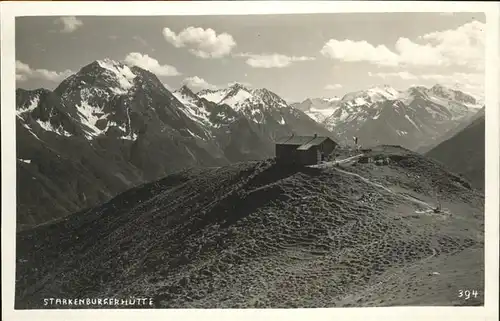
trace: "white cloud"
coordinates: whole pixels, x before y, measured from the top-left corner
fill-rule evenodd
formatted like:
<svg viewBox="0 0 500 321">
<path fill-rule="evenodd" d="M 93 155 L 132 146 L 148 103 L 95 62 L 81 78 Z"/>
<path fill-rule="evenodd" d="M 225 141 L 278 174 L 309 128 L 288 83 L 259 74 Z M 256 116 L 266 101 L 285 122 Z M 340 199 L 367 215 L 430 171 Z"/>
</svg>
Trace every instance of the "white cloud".
<svg viewBox="0 0 500 321">
<path fill-rule="evenodd" d="M 287 67 L 294 62 L 306 61 L 315 60 L 315 57 L 298 56 L 300 57 L 292 56 L 288 56 L 281 54 L 276 53 L 270 54 L 260 54 L 244 53 L 240 53 L 235 56 L 248 58 L 245 62 L 252 67 L 257 68 L 282 68 Z"/>
<path fill-rule="evenodd" d="M 61 32 L 70 33 L 74 31 L 80 27 L 83 26 L 83 22 L 75 17 L 73 16 L 69 16 L 65 17 L 61 17 L 56 20 L 55 23 L 60 24 L 62 24 L 63 30 L 62 28 Z"/>
<path fill-rule="evenodd" d="M 450 74 L 445 75 L 441 74 L 424 74 L 419 76 L 419 79 L 426 81 L 429 85 L 433 84 L 438 83 L 442 85 L 462 90 L 480 98 L 484 97 L 485 93 L 484 91 L 485 85 L 485 78 L 484 74 L 480 73 L 473 73 L 455 72 Z"/>
<path fill-rule="evenodd" d="M 166 40 L 177 48 L 187 47 L 191 53 L 201 58 L 220 58 L 229 55 L 234 47 L 236 46 L 236 43 L 231 35 L 227 33 L 223 33 L 217 34 L 216 31 L 210 28 L 205 29 L 191 26 L 183 30 L 177 34 L 169 28 L 163 28 L 163 35 Z"/>
<path fill-rule="evenodd" d="M 16 81 L 25 81 L 29 79 L 40 79 L 49 81 L 54 82 L 59 82 L 63 80 L 74 73 L 70 70 L 66 70 L 62 72 L 51 71 L 46 69 L 32 69 L 29 65 L 22 62 L 18 60 L 16 63 Z"/>
<path fill-rule="evenodd" d="M 189 77 L 183 80 L 183 84 L 188 86 L 189 88 L 204 89 L 217 89 L 217 86 L 211 84 L 204 80 L 204 79 L 197 76 L 192 76 L 194 77 Z"/>
<path fill-rule="evenodd" d="M 435 49 L 440 52 L 446 64 L 454 64 L 462 66 L 472 66 L 479 70 L 483 70 L 485 61 L 485 24 L 478 21 L 473 21 L 457 28 L 443 31 L 429 33 L 421 37 L 421 39 L 427 40 L 434 44 L 435 44 Z"/>
<path fill-rule="evenodd" d="M 464 66 L 480 70 L 484 70 L 485 52 L 485 24 L 478 21 L 472 21 L 454 29 L 432 32 L 418 37 L 417 42 L 403 37 L 398 39 L 394 45 L 395 51 L 390 50 L 386 45 L 373 45 L 365 41 L 340 40 L 332 39 L 327 42 L 320 51 L 322 55 L 329 58 L 352 62 L 358 62 L 363 61 L 386 66 L 412 65 L 417 66 Z"/>
<path fill-rule="evenodd" d="M 21 81 L 19 82 L 26 81 L 28 79 L 26 75 L 20 74 L 16 74 L 16 81 Z"/>
<path fill-rule="evenodd" d="M 132 52 L 127 55 L 124 60 L 126 64 L 132 66 L 136 66 L 150 71 L 158 76 L 175 76 L 180 75 L 179 71 L 175 67 L 168 65 L 162 65 L 155 59 L 151 57 L 146 54 L 142 54 L 137 52 Z"/>
<path fill-rule="evenodd" d="M 334 90 L 339 89 L 343 87 L 341 84 L 329 84 L 324 87 L 327 90 Z"/>
<path fill-rule="evenodd" d="M 339 40 L 334 39 L 330 39 L 323 47 L 320 52 L 324 56 L 329 58 L 341 60 L 349 62 L 358 62 L 365 61 L 381 65 L 394 66 L 398 64 L 398 58 L 396 54 L 383 45 L 374 46 L 366 41 Z"/>
<path fill-rule="evenodd" d="M 413 74 L 406 71 L 402 71 L 398 72 L 378 72 L 376 73 L 368 72 L 369 77 L 377 77 L 384 78 L 384 79 L 393 77 L 394 78 L 400 78 L 404 80 L 417 79 L 417 78 L 418 77 Z"/>
</svg>

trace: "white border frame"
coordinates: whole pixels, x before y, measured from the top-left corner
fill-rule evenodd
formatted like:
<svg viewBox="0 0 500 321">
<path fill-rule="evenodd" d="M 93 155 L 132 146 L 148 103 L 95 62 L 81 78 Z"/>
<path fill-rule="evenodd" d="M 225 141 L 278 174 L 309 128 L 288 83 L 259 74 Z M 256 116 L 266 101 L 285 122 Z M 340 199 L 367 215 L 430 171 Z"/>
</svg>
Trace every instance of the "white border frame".
<svg viewBox="0 0 500 321">
<path fill-rule="evenodd" d="M 455 320 L 498 320 L 499 218 L 499 112 L 499 61 L 500 15 L 499 4 L 492 2 L 460 2 L 336 1 L 245 1 L 163 2 L 159 1 L 109 2 L 16 2 L 0 2 L 1 26 L 1 81 L 2 193 L 2 299 L 3 303 L 2 320 L 86 320 L 101 317 L 105 320 L 126 319 L 146 319 L 198 320 L 202 319 L 227 320 L 253 320 L 257 318 L 273 320 L 284 318 L 288 320 L 303 320 L 307 319 L 330 320 L 334 318 L 352 319 L 411 320 L 448 319 Z M 15 252 L 15 217 L 16 183 L 15 127 L 15 16 L 100 15 L 108 16 L 213 15 L 320 13 L 332 13 L 338 12 L 484 12 L 486 16 L 487 35 L 486 54 L 486 146 L 485 237 L 485 307 L 405 307 L 306 309 L 230 309 L 117 310 L 106 309 L 90 310 L 14 310 Z"/>
</svg>

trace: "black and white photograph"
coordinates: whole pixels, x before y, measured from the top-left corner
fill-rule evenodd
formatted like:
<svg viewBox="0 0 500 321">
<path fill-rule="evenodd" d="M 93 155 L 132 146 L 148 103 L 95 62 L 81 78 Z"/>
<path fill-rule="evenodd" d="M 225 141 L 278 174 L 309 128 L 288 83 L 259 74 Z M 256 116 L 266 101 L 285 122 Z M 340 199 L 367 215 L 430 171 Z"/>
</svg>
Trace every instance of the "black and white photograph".
<svg viewBox="0 0 500 321">
<path fill-rule="evenodd" d="M 339 12 L 246 14 L 243 1 L 240 14 L 169 14 L 168 8 L 154 15 L 134 13 L 116 15 L 107 11 L 79 15 L 76 6 L 72 14 L 35 14 L 13 16 L 11 42 L 2 41 L 2 46 L 12 46 L 12 60 L 2 59 L 2 85 L 8 77 L 13 87 L 2 86 L 2 98 L 11 97 L 8 104 L 2 99 L 2 145 L 9 139 L 11 174 L 2 181 L 2 200 L 9 189 L 11 211 L 2 206 L 2 222 L 7 215 L 13 224 L 2 224 L 2 232 L 9 228 L 15 266 L 12 275 L 14 310 L 149 309 L 286 309 L 396 307 L 473 307 L 481 309 L 486 306 L 487 276 L 498 286 L 498 272 L 487 268 L 485 248 L 498 249 L 498 226 L 491 226 L 497 239 L 487 245 L 485 217 L 490 214 L 498 225 L 498 199 L 489 204 L 486 195 L 498 196 L 498 119 L 489 120 L 499 107 L 486 87 L 500 88 L 498 83 L 487 85 L 488 66 L 487 49 L 497 43 L 489 43 L 487 5 L 478 5 L 477 11 L 437 12 L 398 10 L 383 12 Z M 12 137 L 7 137 L 3 127 L 10 122 Z M 9 172 L 2 151 L 2 173 Z"/>
</svg>

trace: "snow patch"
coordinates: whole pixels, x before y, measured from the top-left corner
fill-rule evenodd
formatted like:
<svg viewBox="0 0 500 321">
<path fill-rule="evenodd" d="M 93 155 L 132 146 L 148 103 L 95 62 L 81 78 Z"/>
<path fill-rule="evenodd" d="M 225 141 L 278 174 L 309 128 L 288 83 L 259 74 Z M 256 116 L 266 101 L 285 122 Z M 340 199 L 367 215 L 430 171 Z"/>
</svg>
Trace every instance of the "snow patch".
<svg viewBox="0 0 500 321">
<path fill-rule="evenodd" d="M 84 88 L 80 90 L 80 95 L 81 101 L 87 101 L 93 97 L 97 96 L 98 97 L 106 98 L 106 99 L 110 97 L 110 94 L 106 91 L 104 89 L 91 87 L 92 88 Z M 110 90 L 115 90 L 115 88 L 111 88 Z"/>
<path fill-rule="evenodd" d="M 465 106 L 471 109 L 480 109 L 482 108 L 484 104 L 480 103 L 476 104 L 467 103 L 463 103 L 464 105 Z"/>
<path fill-rule="evenodd" d="M 373 101 L 378 101 L 384 99 L 392 100 L 396 99 L 400 96 L 400 92 L 399 92 L 395 89 L 389 86 L 386 86 L 382 87 L 374 87 L 367 89 L 367 93 Z"/>
<path fill-rule="evenodd" d="M 37 140 L 42 141 L 33 131 L 30 126 L 27 126 L 29 125 L 23 123 L 22 125 L 34 136 Z"/>
<path fill-rule="evenodd" d="M 37 107 L 39 103 L 40 99 L 39 95 L 35 95 L 37 96 L 33 97 L 29 104 L 26 107 L 22 108 L 21 108 L 16 111 L 17 115 L 21 115 L 25 113 L 30 112 L 37 108 Z"/>
<path fill-rule="evenodd" d="M 216 103 L 220 103 L 223 98 L 227 95 L 227 91 L 223 90 L 218 90 L 216 91 L 207 91 L 203 93 L 198 93 L 198 95 L 200 98 L 204 98 L 208 100 L 209 101 Z"/>
<path fill-rule="evenodd" d="M 122 124 L 117 127 L 123 132 L 126 132 L 127 131 L 126 126 L 125 124 Z"/>
<path fill-rule="evenodd" d="M 54 127 L 50 122 L 51 121 L 42 121 L 39 119 L 38 118 L 37 123 L 46 131 L 48 131 L 53 132 L 61 136 L 65 136 L 68 137 L 72 136 L 70 133 L 65 130 L 64 129 L 61 125 L 57 128 Z"/>
<path fill-rule="evenodd" d="M 416 128 L 420 131 L 420 129 L 412 119 L 407 115 L 405 115 L 405 118 Z"/>
<path fill-rule="evenodd" d="M 198 96 L 218 104 L 226 104 L 235 110 L 239 111 L 246 107 L 252 107 L 256 105 L 262 105 L 266 108 L 272 108 L 276 109 L 288 107 L 286 102 L 274 94 L 265 89 L 255 89 L 249 90 L 244 87 L 235 88 L 234 86 L 229 88 L 220 90 L 207 90 L 199 92 Z"/>
<path fill-rule="evenodd" d="M 20 160 L 22 162 L 29 164 L 31 163 L 31 160 L 27 159 L 19 159 L 21 158 L 17 159 Z"/>
<path fill-rule="evenodd" d="M 348 112 L 343 109 L 344 110 L 341 110 L 340 118 L 339 116 L 338 119 L 340 121 L 344 121 L 351 115 Z"/>
<path fill-rule="evenodd" d="M 186 145 L 185 147 L 186 151 L 189 153 L 193 160 L 194 160 L 198 159 L 196 157 Z"/>
<path fill-rule="evenodd" d="M 132 133 L 129 135 L 121 136 L 120 139 L 133 141 L 137 140 L 138 136 L 136 133 Z"/>
<path fill-rule="evenodd" d="M 248 109 L 247 112 L 250 116 L 252 122 L 259 124 L 263 123 L 264 119 L 264 116 L 261 110 L 256 108 L 252 109 Z M 259 117 L 260 119 L 260 120 L 258 119 Z"/>
<path fill-rule="evenodd" d="M 236 94 L 229 97 L 223 99 L 220 103 L 223 103 L 228 105 L 234 109 L 237 110 L 241 109 L 242 106 L 243 108 L 243 102 L 248 99 L 252 97 L 251 93 L 245 90 L 239 90 Z"/>
<path fill-rule="evenodd" d="M 190 130 L 191 129 L 186 128 L 186 129 L 189 133 L 190 135 L 199 139 L 203 140 L 203 138 L 198 135 L 197 135 Z"/>
<path fill-rule="evenodd" d="M 403 136 L 408 134 L 408 132 L 399 130 L 396 130 L 396 131 L 399 136 Z"/>
<path fill-rule="evenodd" d="M 400 93 L 400 94 L 398 98 L 402 103 L 408 106 L 409 105 L 414 101 L 415 97 L 415 96 L 408 91 L 407 91 Z"/>
<path fill-rule="evenodd" d="M 187 116 L 196 122 L 206 124 L 210 123 L 209 118 L 209 112 L 204 108 L 199 107 L 196 103 L 195 99 L 191 97 L 182 94 L 178 92 L 174 92 L 173 94 L 181 103 L 184 107 L 183 111 Z"/>
<path fill-rule="evenodd" d="M 327 118 L 333 115 L 338 108 L 339 107 L 334 107 L 336 108 L 327 108 L 323 109 L 313 108 L 305 112 L 309 117 L 318 122 L 322 122 Z"/>
<path fill-rule="evenodd" d="M 111 75 L 115 77 L 115 79 L 119 85 L 119 87 L 111 88 L 111 90 L 116 94 L 122 94 L 126 93 L 129 89 L 133 87 L 133 81 L 136 76 L 131 70 L 128 66 L 122 65 L 116 62 L 112 61 L 108 59 L 98 60 L 99 66 L 109 71 Z"/>
<path fill-rule="evenodd" d="M 109 123 L 104 130 L 98 129 L 95 125 L 99 119 L 105 119 L 110 115 L 102 113 L 102 108 L 98 107 L 91 106 L 87 101 L 82 101 L 81 104 L 76 106 L 82 124 L 86 126 L 89 130 L 86 131 L 87 135 L 86 135 L 88 139 L 91 139 L 102 134 L 106 131 L 109 126 Z"/>
<path fill-rule="evenodd" d="M 354 100 L 354 104 L 359 106 L 362 105 L 368 104 L 368 100 L 367 102 L 364 98 L 360 97 L 356 97 Z"/>
</svg>

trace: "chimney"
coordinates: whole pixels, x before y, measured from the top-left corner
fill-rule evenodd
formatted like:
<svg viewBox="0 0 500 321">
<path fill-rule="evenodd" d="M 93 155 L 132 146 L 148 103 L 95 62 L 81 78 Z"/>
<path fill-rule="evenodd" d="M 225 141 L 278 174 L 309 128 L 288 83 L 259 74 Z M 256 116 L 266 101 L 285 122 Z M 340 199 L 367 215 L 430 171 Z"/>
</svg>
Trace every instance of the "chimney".
<svg viewBox="0 0 500 321">
<path fill-rule="evenodd" d="M 314 134 L 314 138 L 317 138 L 317 134 Z"/>
</svg>

